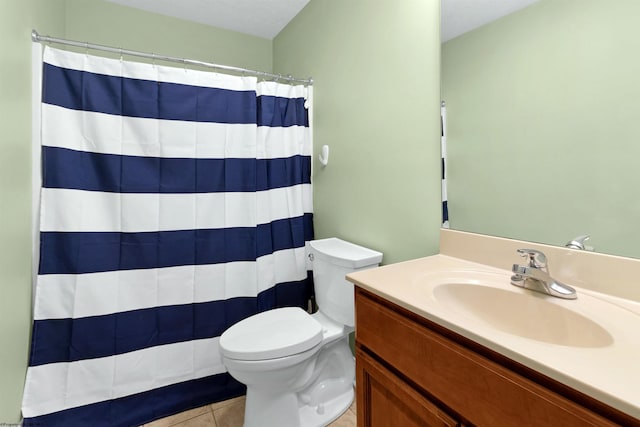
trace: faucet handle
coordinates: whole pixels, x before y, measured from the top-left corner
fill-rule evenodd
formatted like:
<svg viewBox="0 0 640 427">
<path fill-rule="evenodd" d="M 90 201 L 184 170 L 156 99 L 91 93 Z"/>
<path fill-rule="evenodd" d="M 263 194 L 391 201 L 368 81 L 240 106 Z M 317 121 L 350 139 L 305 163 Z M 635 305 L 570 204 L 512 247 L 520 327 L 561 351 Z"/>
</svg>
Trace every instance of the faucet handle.
<svg viewBox="0 0 640 427">
<path fill-rule="evenodd" d="M 529 266 L 534 268 L 543 269 L 547 268 L 547 260 L 546 256 L 543 252 L 533 249 L 518 249 L 517 252 L 523 257 L 527 257 L 528 259 Z"/>
</svg>

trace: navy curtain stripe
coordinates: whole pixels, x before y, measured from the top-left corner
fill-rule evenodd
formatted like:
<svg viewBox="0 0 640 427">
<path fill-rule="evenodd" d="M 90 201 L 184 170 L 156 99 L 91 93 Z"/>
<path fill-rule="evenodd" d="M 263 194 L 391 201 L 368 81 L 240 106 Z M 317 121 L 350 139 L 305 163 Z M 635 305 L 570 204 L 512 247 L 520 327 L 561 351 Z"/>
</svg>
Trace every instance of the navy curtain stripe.
<svg viewBox="0 0 640 427">
<path fill-rule="evenodd" d="M 43 102 L 70 109 L 133 117 L 172 120 L 237 124 L 249 124 L 256 123 L 260 126 L 276 126 L 280 127 L 299 126 L 309 127 L 308 111 L 304 106 L 305 102 L 304 98 L 286 98 L 271 96 L 256 96 L 255 91 L 240 91 L 112 76 L 64 68 L 45 63 L 43 73 Z"/>
<path fill-rule="evenodd" d="M 311 184 L 311 157 L 298 155 L 288 158 L 276 158 L 267 160 L 261 159 L 257 159 L 257 176 L 256 191 L 263 191 L 271 189 L 294 186 L 300 184 Z"/>
<path fill-rule="evenodd" d="M 246 391 L 246 387 L 234 379 L 227 373 L 215 375 L 184 382 L 116 399 L 69 409 L 23 420 L 23 427 L 57 427 L 80 426 L 105 427 L 130 427 L 144 424 L 155 419 L 159 419 L 186 410 L 203 406 L 209 403 L 243 395 Z"/>
<path fill-rule="evenodd" d="M 30 366 L 37 366 L 52 363 L 69 362 L 111 356 L 156 346 L 219 336 L 230 326 L 247 317 L 261 311 L 275 308 L 274 301 L 278 301 L 277 307 L 290 306 L 305 306 L 311 292 L 306 280 L 282 283 L 262 292 L 256 297 L 243 297 L 224 300 L 169 306 L 154 307 L 106 315 L 77 318 L 36 320 L 34 324 Z M 215 286 L 215 278 L 212 278 L 212 286 Z M 115 337 L 115 339 L 105 339 L 105 337 Z"/>
<path fill-rule="evenodd" d="M 306 240 L 311 240 L 313 235 L 313 213 L 307 213 L 302 216 L 282 219 L 252 227 L 127 233 L 119 232 L 40 232 L 40 263 L 39 274 L 79 274 L 111 271 L 171 267 L 185 265 L 198 265 L 215 264 L 238 261 L 253 261 L 257 258 L 280 250 L 304 247 Z"/>
<path fill-rule="evenodd" d="M 225 123 L 246 124 L 256 123 L 256 94 L 252 91 L 238 91 L 215 88 L 202 87 L 105 75 L 59 67 L 45 63 L 43 73 L 43 102 L 71 109 L 134 117 L 173 120 Z"/>
<path fill-rule="evenodd" d="M 313 277 L 312 271 L 307 271 L 307 280 L 281 283 L 260 293 L 257 298 L 258 312 L 276 308 L 272 302 L 277 300 L 277 307 L 299 307 L 306 308 L 308 302 L 314 294 Z"/>
<path fill-rule="evenodd" d="M 286 158 L 266 159 L 245 158 L 210 159 L 164 158 L 93 153 L 56 147 L 43 147 L 43 187 L 73 189 L 92 191 L 127 193 L 195 193 L 218 192 L 252 192 L 310 183 L 311 157 L 299 155 Z"/>
<path fill-rule="evenodd" d="M 294 99 L 263 95 L 258 97 L 257 103 L 258 113 L 258 126 L 279 127 L 302 126 L 309 127 L 308 115 L 308 111 L 305 107 L 305 98 L 296 98 Z"/>
</svg>

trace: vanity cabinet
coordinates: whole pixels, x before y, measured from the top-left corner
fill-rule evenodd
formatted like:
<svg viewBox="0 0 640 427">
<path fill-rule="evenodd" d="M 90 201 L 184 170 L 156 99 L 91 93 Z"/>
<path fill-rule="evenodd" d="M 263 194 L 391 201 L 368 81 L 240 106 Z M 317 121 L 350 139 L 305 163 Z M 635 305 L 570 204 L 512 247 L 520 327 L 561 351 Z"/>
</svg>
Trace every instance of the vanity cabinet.
<svg viewBox="0 0 640 427">
<path fill-rule="evenodd" d="M 356 286 L 356 332 L 357 418 L 359 427 L 396 426 L 542 426 L 639 426 L 638 420 L 539 373 L 361 288 Z"/>
</svg>

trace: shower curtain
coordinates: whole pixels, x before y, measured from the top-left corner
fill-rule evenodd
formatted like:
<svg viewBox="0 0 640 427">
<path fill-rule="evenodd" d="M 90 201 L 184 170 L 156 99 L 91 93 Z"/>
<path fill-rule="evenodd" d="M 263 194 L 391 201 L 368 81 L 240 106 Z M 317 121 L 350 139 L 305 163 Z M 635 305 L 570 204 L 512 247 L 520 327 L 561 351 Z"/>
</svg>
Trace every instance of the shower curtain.
<svg viewBox="0 0 640 427">
<path fill-rule="evenodd" d="M 450 228 L 449 219 L 447 185 L 447 170 L 446 166 L 447 162 L 447 129 L 446 127 L 447 123 L 446 106 L 445 101 L 441 101 L 441 155 L 442 165 L 441 163 L 442 178 L 441 182 L 442 186 L 441 192 L 442 198 L 442 228 Z"/>
<path fill-rule="evenodd" d="M 280 306 L 306 306 L 311 292 L 305 257 L 305 242 L 313 238 L 310 171 L 312 150 L 309 123 L 309 88 L 228 75 L 104 58 L 45 47 L 42 67 L 41 139 L 42 143 L 42 187 L 40 191 L 40 258 L 35 295 L 31 351 L 23 401 L 24 426 L 134 426 L 191 408 L 243 394 L 245 387 L 229 376 L 222 363 L 218 343 L 219 335 L 233 323 L 258 312 Z"/>
</svg>

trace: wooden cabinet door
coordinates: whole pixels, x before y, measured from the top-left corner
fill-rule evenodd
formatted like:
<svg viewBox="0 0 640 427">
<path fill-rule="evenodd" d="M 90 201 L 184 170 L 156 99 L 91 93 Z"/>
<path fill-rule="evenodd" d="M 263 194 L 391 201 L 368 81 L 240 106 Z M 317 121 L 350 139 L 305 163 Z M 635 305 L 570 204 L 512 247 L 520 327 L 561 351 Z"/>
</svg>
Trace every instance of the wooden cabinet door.
<svg viewBox="0 0 640 427">
<path fill-rule="evenodd" d="M 414 390 L 407 384 L 359 349 L 356 349 L 357 393 L 357 427 L 451 427 L 461 425 L 442 411 L 433 403 Z"/>
</svg>

